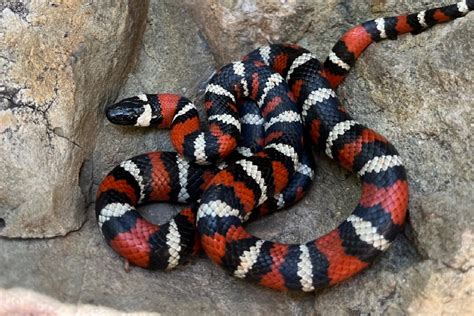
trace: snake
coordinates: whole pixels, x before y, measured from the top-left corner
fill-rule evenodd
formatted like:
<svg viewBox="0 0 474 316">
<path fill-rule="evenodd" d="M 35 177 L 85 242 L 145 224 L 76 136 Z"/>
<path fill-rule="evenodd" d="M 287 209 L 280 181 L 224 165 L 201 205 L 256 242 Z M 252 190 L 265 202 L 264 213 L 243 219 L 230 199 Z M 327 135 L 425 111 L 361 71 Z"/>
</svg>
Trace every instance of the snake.
<svg viewBox="0 0 474 316">
<path fill-rule="evenodd" d="M 409 193 L 406 172 L 401 158 L 394 146 L 383 136 L 353 119 L 338 99 L 334 90 L 341 84 L 361 54 L 370 44 L 406 33 L 418 34 L 433 26 L 465 15 L 474 8 L 474 0 L 465 0 L 455 4 L 406 15 L 374 19 L 351 28 L 336 43 L 323 64 L 311 52 L 295 44 L 272 44 L 258 48 L 238 61 L 222 67 L 210 80 L 206 88 L 204 103 L 209 123 L 208 131 L 200 130 L 197 108 L 186 98 L 168 94 L 141 95 L 123 100 L 107 108 L 107 117 L 112 123 L 141 126 L 155 125 L 170 129 L 171 141 L 177 152 L 154 152 L 137 156 L 123 162 L 109 173 L 98 187 L 96 202 L 96 215 L 100 230 L 108 244 L 118 253 L 135 265 L 152 269 L 170 269 L 187 260 L 188 255 L 196 253 L 201 247 L 211 260 L 232 275 L 277 290 L 292 290 L 309 292 L 342 282 L 368 267 L 378 255 L 387 250 L 404 226 L 408 208 Z M 296 202 L 308 191 L 314 172 L 310 146 L 329 157 L 345 169 L 357 175 L 361 183 L 361 196 L 358 204 L 346 220 L 330 232 L 304 244 L 287 244 L 259 239 L 245 230 L 244 223 Z M 136 210 L 137 205 L 156 201 L 172 201 L 192 203 L 166 224 L 154 225 L 146 221 Z M 255 142 L 247 142 L 250 137 L 240 137 L 242 133 L 256 133 Z M 245 130 L 245 125 L 255 125 L 259 131 Z"/>
<path fill-rule="evenodd" d="M 129 262 L 144 268 L 169 270 L 188 261 L 189 257 L 198 253 L 201 249 L 199 239 L 195 227 L 195 219 L 196 209 L 186 208 L 179 213 L 169 222 L 162 225 L 155 225 L 146 221 L 133 206 L 153 202 L 168 202 L 189 203 L 198 200 L 206 184 L 219 170 L 225 167 L 227 162 L 250 156 L 262 149 L 265 141 L 263 119 L 257 105 L 250 100 L 243 98 L 239 101 L 239 121 L 241 125 L 241 136 L 236 151 L 222 163 L 217 166 L 195 164 L 184 158 L 176 152 L 153 152 L 136 156 L 124 161 L 110 172 L 100 184 L 97 194 L 96 207 L 101 230 L 106 240 L 112 248 Z M 315 167 L 311 149 L 307 146 L 297 170 L 286 189 L 281 193 L 269 199 L 253 212 L 249 220 L 255 219 L 291 205 L 300 200 L 311 186 Z M 158 95 L 142 95 L 124 100 L 107 108 L 107 116 L 117 124 L 128 124 L 137 121 L 136 111 L 145 104 L 143 99 L 159 101 L 161 106 L 156 108 L 159 113 L 166 113 L 162 107 L 179 108 L 178 103 L 193 104 L 188 99 L 177 95 L 162 94 Z M 143 124 L 147 126 L 169 127 L 172 118 L 166 115 L 160 123 Z M 188 112 L 189 117 L 197 117 L 198 113 L 194 108 Z M 180 126 L 177 119 L 176 126 Z"/>
</svg>

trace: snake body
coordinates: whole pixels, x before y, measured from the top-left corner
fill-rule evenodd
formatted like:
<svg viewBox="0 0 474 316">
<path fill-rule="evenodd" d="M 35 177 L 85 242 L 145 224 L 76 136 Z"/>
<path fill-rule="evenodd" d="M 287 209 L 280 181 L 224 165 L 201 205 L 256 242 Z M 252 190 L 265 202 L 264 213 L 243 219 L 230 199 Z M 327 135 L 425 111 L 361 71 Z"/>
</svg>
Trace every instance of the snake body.
<svg viewBox="0 0 474 316">
<path fill-rule="evenodd" d="M 312 291 L 345 280 L 368 266 L 376 256 L 388 248 L 404 224 L 408 205 L 408 185 L 402 161 L 395 148 L 384 137 L 354 120 L 337 99 L 334 89 L 341 83 L 364 49 L 372 43 L 408 32 L 419 33 L 431 26 L 462 16 L 474 8 L 474 0 L 465 0 L 453 5 L 401 16 L 371 20 L 351 29 L 337 42 L 323 65 L 310 52 L 296 45 L 270 45 L 255 50 L 242 59 L 220 69 L 208 84 L 204 103 L 210 124 L 209 131 L 200 131 L 196 108 L 187 99 L 172 95 L 144 95 L 124 100 L 108 108 L 107 115 L 111 122 L 144 126 L 152 124 L 171 129 L 172 142 L 178 153 L 148 153 L 123 162 L 109 173 L 98 189 L 96 211 L 100 228 L 106 240 L 113 249 L 133 263 L 146 268 L 173 268 L 201 246 L 212 260 L 233 275 L 274 289 Z M 327 234 L 304 244 L 285 244 L 262 240 L 246 232 L 242 223 L 300 199 L 310 186 L 313 167 L 308 148 L 309 142 L 344 168 L 358 175 L 363 186 L 359 203 L 349 217 L 335 229 Z M 160 226 L 150 224 L 136 212 L 134 206 L 151 201 L 166 201 L 193 202 L 168 223 Z M 249 129 L 248 133 L 256 133 L 256 142 L 243 144 L 249 137 L 238 138 L 245 131 L 246 117 L 258 121 L 259 131 Z M 247 113 L 243 100 L 250 99 L 258 105 L 257 111 Z M 225 163 L 218 168 L 215 164 L 224 159 Z M 238 145 L 245 149 L 235 152 Z"/>
<path fill-rule="evenodd" d="M 192 163 L 175 152 L 152 152 L 134 157 L 123 162 L 112 170 L 101 183 L 97 192 L 96 207 L 99 225 L 106 241 L 114 250 L 133 264 L 147 269 L 171 269 L 179 264 L 187 261 L 190 255 L 196 254 L 201 248 L 195 225 L 196 207 L 185 208 L 169 222 L 162 225 L 155 225 L 146 220 L 135 210 L 135 205 L 153 202 L 171 202 L 188 203 L 198 200 L 208 182 L 225 164 L 205 166 Z M 270 198 L 253 212 L 249 219 L 254 219 L 293 204 L 300 200 L 310 187 L 314 174 L 314 162 L 310 149 L 306 147 L 296 173 L 285 190 L 281 193 Z M 239 113 L 242 135 L 237 149 L 227 161 L 235 160 L 252 155 L 262 149 L 265 141 L 263 121 L 258 106 L 249 100 L 241 99 Z M 118 122 L 126 116 L 138 118 L 130 113 L 143 106 L 143 99 L 162 98 L 157 112 L 168 113 L 161 108 L 178 108 L 177 103 L 193 104 L 188 100 L 176 95 L 149 95 L 129 99 L 109 108 L 108 114 Z M 168 127 L 171 119 L 165 113 L 164 121 L 159 127 Z M 113 114 L 120 110 L 122 115 Z"/>
</svg>

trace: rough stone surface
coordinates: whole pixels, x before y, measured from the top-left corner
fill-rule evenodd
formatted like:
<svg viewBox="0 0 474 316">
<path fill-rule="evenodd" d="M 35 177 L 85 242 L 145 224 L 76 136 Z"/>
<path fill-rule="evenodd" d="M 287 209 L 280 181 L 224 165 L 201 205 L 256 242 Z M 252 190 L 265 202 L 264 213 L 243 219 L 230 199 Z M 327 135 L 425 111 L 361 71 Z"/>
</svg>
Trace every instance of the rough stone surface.
<svg viewBox="0 0 474 316">
<path fill-rule="evenodd" d="M 144 20 L 147 10 L 147 2 L 131 1 L 127 3 L 89 3 L 71 0 L 67 1 L 7 1 L 0 4 L 0 151 L 0 215 L 2 227 L 0 235 L 12 237 L 49 237 L 64 234 L 81 226 L 85 217 L 84 197 L 79 186 L 81 167 L 86 159 L 90 159 L 95 142 L 99 120 L 99 105 L 115 98 L 119 88 L 134 62 L 138 44 L 144 29 Z M 90 179 L 83 180 L 90 183 Z"/>
<path fill-rule="evenodd" d="M 466 261 L 454 258 L 462 252 L 468 254 L 466 258 L 472 257 L 472 228 L 474 222 L 472 190 L 473 177 L 471 139 L 474 99 L 474 67 L 472 62 L 474 17 L 471 13 L 465 18 L 446 25 L 434 28 L 431 32 L 402 38 L 395 42 L 386 42 L 369 49 L 352 74 L 340 90 L 340 94 L 356 117 L 392 138 L 403 156 L 409 172 L 411 188 L 411 222 L 414 233 L 415 245 L 423 257 L 443 261 L 446 265 L 467 270 L 473 266 Z"/>
<path fill-rule="evenodd" d="M 460 304 L 472 300 L 474 244 L 473 239 L 474 216 L 472 191 L 473 175 L 471 140 L 474 100 L 474 69 L 473 65 L 474 39 L 474 17 L 471 13 L 465 18 L 416 36 L 406 36 L 395 42 L 385 42 L 367 51 L 339 92 L 348 107 L 356 118 L 379 131 L 393 141 L 404 159 L 409 175 L 411 197 L 410 208 L 410 229 L 408 235 L 417 251 L 425 260 L 410 271 L 398 286 L 403 304 L 396 305 L 393 301 L 390 308 L 406 312 L 421 312 L 433 311 L 460 314 L 473 311 L 472 304 Z"/>
<path fill-rule="evenodd" d="M 199 29 L 187 10 L 173 1 L 156 1 L 151 3 L 145 34 L 139 55 L 139 62 L 134 72 L 129 76 L 127 81 L 120 93 L 117 100 L 142 93 L 174 93 L 184 95 L 192 100 L 214 71 L 214 60 L 206 43 L 203 39 Z M 106 119 L 103 111 L 104 106 L 99 114 L 99 119 L 103 122 L 103 126 L 99 131 L 96 148 L 93 159 L 93 175 L 94 189 L 90 192 L 91 201 L 95 195 L 95 188 L 107 173 L 120 161 L 145 152 L 159 150 L 173 150 L 169 140 L 169 132 L 151 129 L 112 125 Z"/>
<path fill-rule="evenodd" d="M 471 315 L 474 310 L 474 302 L 473 298 L 474 286 L 474 273 L 472 269 L 467 271 L 458 270 L 447 267 L 432 260 L 426 260 L 409 268 L 404 279 L 406 281 L 400 284 L 397 290 L 400 299 L 391 301 L 387 308 L 387 314 L 406 314 L 408 313 L 422 315 L 432 314 L 447 315 Z"/>
<path fill-rule="evenodd" d="M 5 267 L 0 275 L 0 287 L 30 289 L 74 306 L 102 306 L 128 312 L 155 312 L 165 314 L 302 314 L 306 315 L 403 314 L 473 314 L 473 240 L 472 159 L 471 140 L 473 96 L 473 27 L 474 13 L 467 17 L 416 36 L 403 36 L 397 41 L 380 43 L 369 48 L 338 92 L 346 106 L 356 119 L 379 131 L 396 145 L 407 166 L 411 186 L 410 219 L 405 233 L 399 236 L 393 246 L 366 271 L 341 285 L 313 294 L 277 293 L 230 277 L 202 256 L 172 272 L 150 272 L 136 267 L 126 274 L 121 259 L 109 249 L 98 232 L 91 206 L 85 227 L 62 238 L 30 241 L 0 239 L 0 266 Z M 120 93 L 118 99 L 142 92 L 169 92 L 180 93 L 193 99 L 200 95 L 203 84 L 217 65 L 231 61 L 262 43 L 279 40 L 296 40 L 323 59 L 337 38 L 352 25 L 374 17 L 392 15 L 449 3 L 445 1 L 388 0 L 384 1 L 285 1 L 282 6 L 284 12 L 278 12 L 275 1 L 198 1 L 182 6 L 170 0 L 151 2 L 144 40 L 140 48 L 139 63 Z M 356 179 L 324 158 L 318 157 L 319 165 L 314 186 L 306 198 L 294 207 L 250 224 L 248 229 L 260 237 L 287 242 L 303 242 L 329 231 L 348 215 L 357 202 L 359 189 Z M 117 127 L 105 122 L 100 108 L 97 145 L 80 184 L 92 203 L 96 187 L 107 171 L 122 160 L 147 151 L 171 149 L 166 131 Z M 144 210 L 146 217 L 160 224 L 170 218 L 179 206 L 151 205 Z M 0 297 L 19 297 L 18 290 L 6 290 Z M 246 24 L 252 26 L 251 31 L 241 34 L 232 28 L 248 29 Z M 285 23 L 276 22 L 277 16 L 284 18 Z"/>
<path fill-rule="evenodd" d="M 297 42 L 310 26 L 311 21 L 310 16 L 316 8 L 315 2 L 311 5 L 305 1 L 299 1 L 291 0 L 287 1 L 273 0 L 262 1 L 234 0 L 219 1 L 213 0 L 201 0 L 195 1 L 187 0 L 186 3 L 191 9 L 204 32 L 218 64 L 222 65 L 227 64 L 230 60 L 234 60 L 256 47 L 269 42 Z"/>
<path fill-rule="evenodd" d="M 8 290 L 0 289 L 0 300 L 2 303 L 0 310 L 1 315 L 46 315 L 50 316 L 63 315 L 73 315 L 77 316 L 98 315 L 110 316 L 117 315 L 135 315 L 139 316 L 152 315 L 156 315 L 156 313 L 140 312 L 133 312 L 127 313 L 101 306 L 82 304 L 66 304 L 53 299 L 47 296 L 39 294 L 30 290 L 18 288 L 14 288 Z"/>
</svg>

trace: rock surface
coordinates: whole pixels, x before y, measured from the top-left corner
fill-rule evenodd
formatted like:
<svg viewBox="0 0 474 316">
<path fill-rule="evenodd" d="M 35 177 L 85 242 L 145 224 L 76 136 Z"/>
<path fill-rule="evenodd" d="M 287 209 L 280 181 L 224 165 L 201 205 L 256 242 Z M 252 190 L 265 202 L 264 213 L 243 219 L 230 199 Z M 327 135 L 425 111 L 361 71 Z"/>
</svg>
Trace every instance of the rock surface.
<svg viewBox="0 0 474 316">
<path fill-rule="evenodd" d="M 236 60 L 254 48 L 270 42 L 298 42 L 311 23 L 310 14 L 313 14 L 317 6 L 306 1 L 299 1 L 291 0 L 287 1 L 273 0 L 260 1 L 236 0 L 217 1 L 213 0 L 202 0 L 196 1 L 188 0 L 184 1 L 190 8 L 203 31 L 218 65 L 223 65 L 231 61 Z"/>
<path fill-rule="evenodd" d="M 50 316 L 63 315 L 73 315 L 77 316 L 98 315 L 108 316 L 125 314 L 122 312 L 102 306 L 78 304 L 66 304 L 53 299 L 47 296 L 28 290 L 17 288 L 6 290 L 0 288 L 0 301 L 3 303 L 0 311 L 3 315 L 46 315 Z M 131 312 L 126 314 L 131 315 L 143 316 L 150 315 L 156 315 L 155 313 L 139 312 Z"/>
<path fill-rule="evenodd" d="M 193 100 L 201 85 L 203 86 L 214 70 L 214 60 L 205 41 L 204 41 L 197 25 L 188 11 L 172 1 L 159 1 L 151 3 L 147 26 L 139 55 L 139 62 L 134 72 L 130 74 L 126 83 L 122 89 L 117 100 L 142 93 L 172 93 L 181 94 Z M 93 178 L 94 188 L 90 194 L 91 201 L 95 196 L 95 188 L 109 171 L 119 162 L 138 154 L 156 150 L 173 150 L 169 140 L 169 131 L 161 131 L 154 129 L 137 128 L 113 125 L 107 121 L 103 111 L 98 114 L 98 118 L 103 122 L 103 127 L 99 131 L 96 148 L 93 158 Z"/>
<path fill-rule="evenodd" d="M 407 166 L 411 185 L 410 220 L 406 231 L 371 268 L 345 283 L 312 295 L 273 292 L 228 276 L 204 257 L 197 258 L 189 264 L 171 272 L 150 272 L 137 268 L 125 273 L 122 260 L 106 246 L 97 230 L 92 208 L 82 229 L 62 238 L 28 241 L 0 239 L 0 264 L 5 268 L 0 276 L 0 287 L 30 289 L 74 306 L 97 305 L 129 312 L 155 312 L 163 314 L 282 314 L 326 315 L 436 313 L 470 314 L 474 310 L 473 239 L 472 160 L 471 141 L 474 71 L 473 13 L 467 17 L 416 36 L 403 36 L 397 41 L 380 43 L 368 49 L 337 93 L 355 118 L 379 131 L 396 145 Z M 276 39 L 298 41 L 323 59 L 337 38 L 352 25 L 377 16 L 391 15 L 449 3 L 445 1 L 422 2 L 412 0 L 360 1 L 284 1 L 280 13 L 276 1 L 198 1 L 182 6 L 170 0 L 152 2 L 137 66 L 120 92 L 118 99 L 142 92 L 175 92 L 193 98 L 199 96 L 204 82 L 218 65 L 235 59 L 262 43 Z M 314 187 L 306 198 L 295 207 L 250 224 L 250 231 L 264 238 L 286 242 L 302 242 L 329 231 L 348 215 L 357 202 L 359 191 L 357 180 L 324 158 L 320 158 Z M 93 201 L 96 186 L 112 167 L 130 156 L 153 150 L 171 150 L 166 131 L 140 130 L 114 126 L 104 121 L 101 108 L 94 112 L 99 128 L 90 133 L 98 136 L 93 156 L 83 168 L 81 186 L 87 197 L 87 204 Z M 146 216 L 158 223 L 166 221 L 178 207 L 160 206 L 159 214 L 152 211 L 157 205 L 145 209 Z M 8 290 L 0 294 L 15 301 L 23 292 Z M 247 29 L 252 21 L 252 31 L 238 32 Z"/>
<path fill-rule="evenodd" d="M 64 234 L 81 226 L 85 218 L 84 196 L 79 186 L 82 164 L 92 156 L 99 120 L 99 106 L 115 98 L 127 74 L 135 62 L 137 49 L 144 29 L 148 3 L 140 1 L 131 1 L 127 3 L 91 3 L 71 1 L 9 1 L 0 3 L 0 46 L 2 50 L 0 57 L 0 175 L 0 215 L 2 227 L 0 235 L 11 237 L 49 237 Z M 82 179 L 89 183 L 91 179 Z"/>
<path fill-rule="evenodd" d="M 474 221 L 472 186 L 474 179 L 471 144 L 474 98 L 474 67 L 473 63 L 474 41 L 474 16 L 470 14 L 464 18 L 416 36 L 407 36 L 395 42 L 386 42 L 369 49 L 356 66 L 353 73 L 340 90 L 340 95 L 356 118 L 380 131 L 395 143 L 406 163 L 411 191 L 410 216 L 411 231 L 408 235 L 417 251 L 425 261 L 410 269 L 405 283 L 400 284 L 400 291 L 411 293 L 402 295 L 409 312 L 443 311 L 456 314 L 474 311 L 473 305 L 459 303 L 472 301 L 474 280 L 472 272 L 474 253 L 473 233 Z"/>
</svg>

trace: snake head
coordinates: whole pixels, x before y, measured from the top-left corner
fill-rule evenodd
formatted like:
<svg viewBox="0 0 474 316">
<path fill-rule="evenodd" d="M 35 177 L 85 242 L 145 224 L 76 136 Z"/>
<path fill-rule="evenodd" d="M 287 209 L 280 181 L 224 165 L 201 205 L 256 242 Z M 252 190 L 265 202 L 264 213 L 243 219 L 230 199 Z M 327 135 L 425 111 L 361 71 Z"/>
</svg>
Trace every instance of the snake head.
<svg viewBox="0 0 474 316">
<path fill-rule="evenodd" d="M 122 125 L 132 125 L 144 127 L 161 123 L 163 118 L 159 110 L 157 111 L 156 101 L 154 99 L 156 95 L 148 95 L 142 94 L 130 98 L 124 99 L 117 103 L 110 105 L 106 108 L 106 115 L 109 121 L 115 124 Z"/>
</svg>

